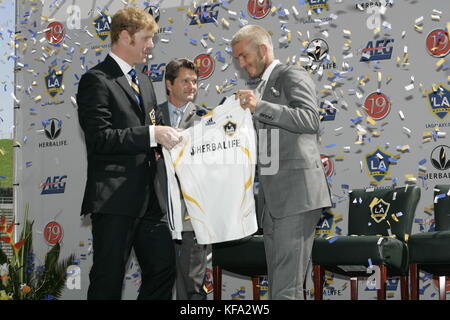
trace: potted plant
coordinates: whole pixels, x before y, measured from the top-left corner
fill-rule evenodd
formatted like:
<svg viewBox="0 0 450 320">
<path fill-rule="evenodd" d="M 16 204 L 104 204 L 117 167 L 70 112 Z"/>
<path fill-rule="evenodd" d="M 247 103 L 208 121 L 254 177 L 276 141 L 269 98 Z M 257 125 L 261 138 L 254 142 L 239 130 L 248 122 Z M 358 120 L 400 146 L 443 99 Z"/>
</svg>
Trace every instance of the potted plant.
<svg viewBox="0 0 450 320">
<path fill-rule="evenodd" d="M 44 265 L 35 266 L 35 256 L 33 252 L 32 241 L 32 232 L 33 222 L 28 221 L 28 204 L 27 207 L 21 232 L 18 243 L 14 241 L 14 221 L 8 226 L 5 215 L 0 217 L 0 241 L 10 245 L 13 253 L 10 258 L 0 249 L 0 300 L 56 300 L 61 296 L 66 282 L 67 275 L 66 271 L 68 266 L 72 264 L 75 258 L 73 254 L 59 262 L 60 248 L 59 242 L 46 253 Z"/>
</svg>

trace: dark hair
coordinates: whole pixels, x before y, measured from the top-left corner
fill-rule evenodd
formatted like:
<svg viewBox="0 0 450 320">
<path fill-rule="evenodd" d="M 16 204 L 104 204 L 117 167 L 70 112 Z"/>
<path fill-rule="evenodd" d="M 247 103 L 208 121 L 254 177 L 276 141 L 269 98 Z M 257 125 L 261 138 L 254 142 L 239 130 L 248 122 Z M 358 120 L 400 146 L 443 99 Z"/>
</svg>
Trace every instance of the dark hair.
<svg viewBox="0 0 450 320">
<path fill-rule="evenodd" d="M 193 70 L 196 74 L 198 78 L 199 74 L 199 66 L 195 65 L 193 61 L 183 58 L 179 59 L 176 59 L 172 60 L 166 65 L 165 72 L 165 80 L 169 80 L 172 86 L 175 80 L 178 76 L 180 68 L 185 68 L 191 70 Z M 167 88 L 166 89 L 166 93 L 168 96 L 170 92 L 169 92 Z"/>
</svg>

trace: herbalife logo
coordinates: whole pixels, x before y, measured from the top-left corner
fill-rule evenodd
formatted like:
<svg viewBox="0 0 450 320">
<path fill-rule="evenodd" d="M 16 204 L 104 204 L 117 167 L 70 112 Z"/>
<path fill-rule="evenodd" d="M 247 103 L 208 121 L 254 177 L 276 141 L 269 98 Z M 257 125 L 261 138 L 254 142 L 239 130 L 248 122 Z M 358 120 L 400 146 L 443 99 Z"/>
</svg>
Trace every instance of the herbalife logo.
<svg viewBox="0 0 450 320">
<path fill-rule="evenodd" d="M 445 145 L 440 145 L 433 150 L 431 154 L 431 162 L 432 164 L 436 169 L 444 171 L 445 170 L 450 169 L 450 159 L 446 158 L 448 153 L 450 157 L 450 147 L 449 147 Z"/>
<path fill-rule="evenodd" d="M 450 172 L 448 171 L 450 168 L 450 160 L 447 155 L 450 155 L 450 147 L 445 145 L 440 145 L 433 149 L 431 153 L 430 159 L 432 164 L 439 172 L 430 172 L 426 174 L 426 179 L 433 180 L 439 179 L 440 180 L 450 180 Z"/>
</svg>

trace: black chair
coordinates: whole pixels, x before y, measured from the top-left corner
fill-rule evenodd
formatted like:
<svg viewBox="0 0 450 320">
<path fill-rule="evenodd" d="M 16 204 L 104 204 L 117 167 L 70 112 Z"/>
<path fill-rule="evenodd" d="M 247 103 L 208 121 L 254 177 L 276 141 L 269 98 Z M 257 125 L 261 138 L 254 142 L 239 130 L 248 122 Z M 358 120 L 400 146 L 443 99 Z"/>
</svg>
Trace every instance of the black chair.
<svg viewBox="0 0 450 320">
<path fill-rule="evenodd" d="M 315 238 L 312 253 L 314 292 L 315 300 L 323 300 L 323 281 L 325 270 L 351 278 L 351 299 L 357 299 L 358 287 L 358 277 L 368 278 L 367 268 L 371 265 L 378 267 L 380 272 L 380 286 L 377 290 L 377 297 L 381 300 L 386 299 L 386 285 L 387 277 L 400 276 L 402 299 L 408 299 L 408 249 L 406 242 L 411 231 L 415 212 L 421 191 L 417 185 L 386 189 L 379 189 L 369 192 L 363 189 L 355 189 L 349 195 L 348 235 L 329 238 Z"/>
<path fill-rule="evenodd" d="M 439 300 L 446 300 L 445 278 L 450 275 L 450 185 L 436 185 L 434 193 L 435 232 L 425 232 L 412 235 L 408 243 L 410 256 L 410 268 L 411 296 L 412 300 L 419 300 L 419 271 L 423 270 L 434 275 L 439 276 Z"/>
<path fill-rule="evenodd" d="M 239 240 L 215 244 L 212 245 L 212 258 L 213 276 L 214 300 L 221 300 L 222 296 L 222 270 L 226 270 L 233 273 L 245 276 L 251 277 L 253 286 L 253 300 L 259 300 L 260 294 L 259 286 L 260 286 L 259 280 L 261 276 L 267 275 L 267 268 L 263 236 L 259 233 Z"/>
</svg>

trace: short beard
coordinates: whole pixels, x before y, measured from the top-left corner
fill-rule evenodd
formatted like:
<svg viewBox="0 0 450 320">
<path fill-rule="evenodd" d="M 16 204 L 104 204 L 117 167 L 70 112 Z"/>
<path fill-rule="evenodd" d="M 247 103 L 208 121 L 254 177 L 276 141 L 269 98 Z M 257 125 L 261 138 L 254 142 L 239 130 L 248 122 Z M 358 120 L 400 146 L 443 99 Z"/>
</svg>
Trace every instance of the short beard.
<svg viewBox="0 0 450 320">
<path fill-rule="evenodd" d="M 256 67 L 258 74 L 254 76 L 257 78 L 260 78 L 264 72 L 266 68 L 264 59 L 263 58 L 260 48 L 258 46 L 257 51 L 257 56 L 258 60 L 256 64 Z"/>
</svg>

